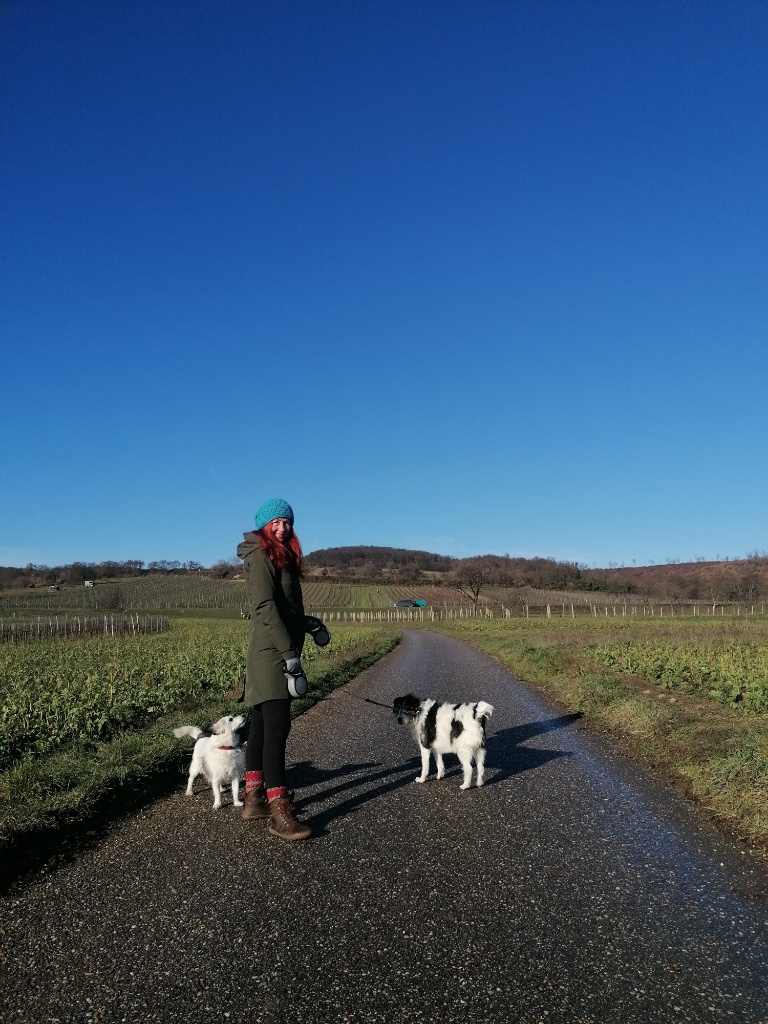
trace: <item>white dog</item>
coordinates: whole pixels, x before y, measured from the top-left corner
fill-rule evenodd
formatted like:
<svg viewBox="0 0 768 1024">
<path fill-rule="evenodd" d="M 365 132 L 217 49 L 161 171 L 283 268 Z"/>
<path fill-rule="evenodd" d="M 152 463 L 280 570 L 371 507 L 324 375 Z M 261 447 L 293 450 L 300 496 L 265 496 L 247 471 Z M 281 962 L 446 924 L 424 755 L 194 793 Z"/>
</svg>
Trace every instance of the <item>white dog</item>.
<svg viewBox="0 0 768 1024">
<path fill-rule="evenodd" d="M 434 752 L 438 780 L 444 777 L 443 754 L 452 753 L 457 755 L 462 766 L 464 777 L 460 790 L 467 790 L 471 785 L 473 758 L 477 767 L 477 786 L 483 786 L 485 754 L 485 722 L 495 709 L 486 702 L 447 704 L 409 694 L 395 699 L 393 709 L 399 724 L 406 723 L 411 726 L 420 748 L 422 763 L 421 775 L 415 781 L 421 783 L 425 782 L 429 773 L 430 754 Z"/>
<path fill-rule="evenodd" d="M 238 807 L 243 806 L 239 796 L 240 780 L 243 774 L 243 752 L 238 731 L 244 724 L 245 720 L 243 716 L 224 716 L 210 727 L 210 734 L 197 727 L 185 726 L 173 729 L 174 735 L 178 738 L 189 736 L 196 740 L 191 763 L 186 794 L 192 797 L 194 781 L 200 773 L 209 780 L 214 796 L 213 810 L 221 808 L 221 783 L 231 782 L 233 804 Z"/>
</svg>

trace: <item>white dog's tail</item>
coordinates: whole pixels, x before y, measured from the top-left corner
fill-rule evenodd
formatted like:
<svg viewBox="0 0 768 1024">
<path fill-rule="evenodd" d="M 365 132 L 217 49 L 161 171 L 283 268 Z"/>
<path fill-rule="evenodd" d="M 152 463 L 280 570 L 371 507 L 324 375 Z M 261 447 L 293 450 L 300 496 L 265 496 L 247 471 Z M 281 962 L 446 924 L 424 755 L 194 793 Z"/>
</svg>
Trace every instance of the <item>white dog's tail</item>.
<svg viewBox="0 0 768 1024">
<path fill-rule="evenodd" d="M 476 711 L 476 715 L 478 719 L 485 719 L 491 716 L 495 710 L 493 706 L 483 701 L 477 702 Z"/>
<path fill-rule="evenodd" d="M 190 726 L 184 726 L 182 727 L 174 728 L 173 731 L 174 735 L 178 738 L 189 736 L 196 740 L 203 735 L 203 730 L 198 727 Z"/>
</svg>

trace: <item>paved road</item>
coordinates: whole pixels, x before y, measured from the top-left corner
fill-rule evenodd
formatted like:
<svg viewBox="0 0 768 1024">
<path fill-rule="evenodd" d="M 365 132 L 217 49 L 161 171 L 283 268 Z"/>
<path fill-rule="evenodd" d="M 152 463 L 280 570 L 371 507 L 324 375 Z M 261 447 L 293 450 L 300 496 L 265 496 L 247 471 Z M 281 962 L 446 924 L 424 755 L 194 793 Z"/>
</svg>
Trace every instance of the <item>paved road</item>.
<svg viewBox="0 0 768 1024">
<path fill-rule="evenodd" d="M 1 902 L 3 1022 L 294 1022 L 350 1024 L 452 1022 L 652 1022 L 768 1021 L 768 877 L 749 855 L 725 844 L 676 796 L 663 792 L 579 723 L 541 700 L 490 659 L 450 638 L 413 631 L 391 655 L 294 723 L 288 750 L 301 813 L 316 828 L 316 839 L 291 845 L 270 837 L 262 823 L 244 825 L 231 806 L 213 814 L 209 790 L 189 800 L 182 788 L 119 824 L 73 862 L 40 877 Z M 385 703 L 410 690 L 440 698 L 489 700 L 498 710 L 490 722 L 486 787 L 461 793 L 456 759 L 444 781 L 414 785 L 419 760 L 413 739 L 389 712 L 349 695 L 367 696 Z"/>
</svg>

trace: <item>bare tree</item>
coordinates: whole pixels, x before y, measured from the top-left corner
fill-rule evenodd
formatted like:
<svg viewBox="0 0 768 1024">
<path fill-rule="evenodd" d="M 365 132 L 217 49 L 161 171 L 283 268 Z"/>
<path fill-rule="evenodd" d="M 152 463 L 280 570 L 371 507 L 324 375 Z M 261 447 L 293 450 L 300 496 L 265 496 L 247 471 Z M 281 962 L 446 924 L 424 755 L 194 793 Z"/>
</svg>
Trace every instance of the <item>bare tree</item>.
<svg viewBox="0 0 768 1024">
<path fill-rule="evenodd" d="M 740 573 L 732 588 L 732 595 L 736 600 L 753 601 L 760 597 L 762 586 L 762 582 L 759 574 L 755 568 L 748 564 L 748 567 Z"/>
<path fill-rule="evenodd" d="M 706 582 L 706 592 L 709 602 L 713 608 L 727 599 L 730 586 L 730 582 L 727 576 L 722 572 L 717 572 L 709 575 Z"/>
<path fill-rule="evenodd" d="M 451 575 L 451 587 L 465 597 L 469 598 L 477 608 L 481 593 L 496 577 L 496 567 L 491 563 L 480 558 L 464 559 L 457 565 Z"/>
</svg>

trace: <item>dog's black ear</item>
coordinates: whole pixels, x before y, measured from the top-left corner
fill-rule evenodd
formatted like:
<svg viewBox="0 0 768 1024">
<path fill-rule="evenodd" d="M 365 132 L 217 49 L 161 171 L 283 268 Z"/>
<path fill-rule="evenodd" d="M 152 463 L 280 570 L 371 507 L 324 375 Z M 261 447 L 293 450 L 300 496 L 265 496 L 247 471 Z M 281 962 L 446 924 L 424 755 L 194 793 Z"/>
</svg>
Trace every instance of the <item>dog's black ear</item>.
<svg viewBox="0 0 768 1024">
<path fill-rule="evenodd" d="M 396 698 L 393 703 L 393 713 L 398 714 L 405 714 L 413 717 L 418 715 L 422 702 L 420 698 L 412 694 L 409 694 Z"/>
</svg>

